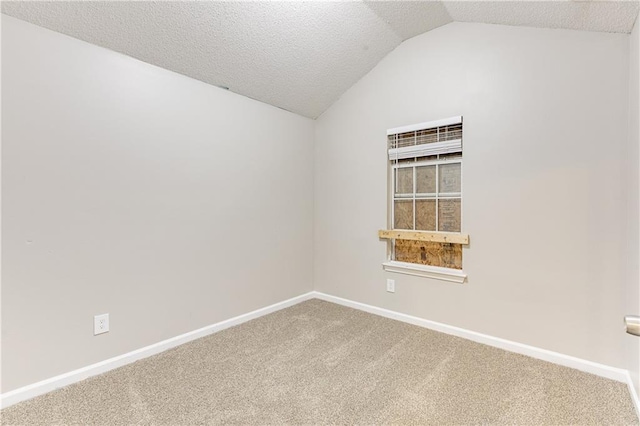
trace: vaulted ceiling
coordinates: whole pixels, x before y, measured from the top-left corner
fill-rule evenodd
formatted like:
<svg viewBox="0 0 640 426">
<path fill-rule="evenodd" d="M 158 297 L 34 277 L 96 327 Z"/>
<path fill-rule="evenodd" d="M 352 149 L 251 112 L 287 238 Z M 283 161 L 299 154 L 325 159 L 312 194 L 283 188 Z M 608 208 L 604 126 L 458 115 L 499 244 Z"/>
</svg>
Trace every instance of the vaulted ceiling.
<svg viewBox="0 0 640 426">
<path fill-rule="evenodd" d="M 2 13 L 115 51 L 311 118 L 316 118 L 402 41 L 453 21 L 624 33 L 632 30 L 640 5 L 639 1 L 583 1 L 561 0 L 548 2 L 544 1 L 464 1 L 456 2 L 422 1 L 273 2 L 269 1 L 249 2 L 95 1 L 2 2 Z"/>
</svg>

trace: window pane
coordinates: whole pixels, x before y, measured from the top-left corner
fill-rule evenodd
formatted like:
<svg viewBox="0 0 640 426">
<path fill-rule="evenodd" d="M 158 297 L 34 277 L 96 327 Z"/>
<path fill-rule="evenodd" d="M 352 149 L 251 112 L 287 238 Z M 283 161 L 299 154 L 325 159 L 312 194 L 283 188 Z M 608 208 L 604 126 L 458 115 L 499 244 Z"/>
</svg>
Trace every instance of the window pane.
<svg viewBox="0 0 640 426">
<path fill-rule="evenodd" d="M 408 167 L 406 168 L 400 168 L 396 169 L 396 182 L 397 180 L 396 189 L 396 194 L 413 194 L 413 167 Z"/>
<path fill-rule="evenodd" d="M 438 132 L 436 127 L 431 129 L 421 130 L 416 132 L 417 144 L 426 144 L 431 143 L 438 142 Z"/>
<path fill-rule="evenodd" d="M 461 203 L 460 199 L 440 199 L 438 202 L 438 221 L 439 231 L 448 232 L 461 232 Z"/>
<path fill-rule="evenodd" d="M 416 193 L 436 193 L 436 166 L 424 166 L 422 167 L 416 167 Z"/>
<path fill-rule="evenodd" d="M 455 159 L 462 158 L 462 152 L 456 152 L 454 153 L 442 154 L 440 155 L 440 159 L 444 160 L 449 159 Z"/>
<path fill-rule="evenodd" d="M 394 160 L 392 161 L 399 163 L 397 164 L 408 163 L 412 163 L 416 162 L 416 158 L 414 157 L 410 158 L 400 159 Z"/>
<path fill-rule="evenodd" d="M 413 200 L 394 200 L 394 229 L 413 229 Z"/>
<path fill-rule="evenodd" d="M 457 193 L 461 192 L 461 163 L 454 163 L 452 164 L 444 164 L 439 166 L 439 193 Z"/>
<path fill-rule="evenodd" d="M 432 200 L 416 200 L 416 230 L 436 231 L 436 200 L 434 199 Z"/>
<path fill-rule="evenodd" d="M 398 148 L 415 145 L 415 132 L 406 132 L 408 133 L 404 133 L 398 134 L 397 145 Z"/>
<path fill-rule="evenodd" d="M 445 126 L 440 128 L 441 140 L 454 140 L 462 138 L 462 124 L 455 124 L 453 125 Z"/>
</svg>

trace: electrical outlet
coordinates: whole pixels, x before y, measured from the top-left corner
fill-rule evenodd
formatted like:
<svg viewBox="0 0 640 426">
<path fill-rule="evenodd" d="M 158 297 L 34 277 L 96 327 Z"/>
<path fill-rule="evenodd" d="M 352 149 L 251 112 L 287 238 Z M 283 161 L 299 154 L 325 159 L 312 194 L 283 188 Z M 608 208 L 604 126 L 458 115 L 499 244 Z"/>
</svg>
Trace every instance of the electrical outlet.
<svg viewBox="0 0 640 426">
<path fill-rule="evenodd" d="M 391 279 L 387 279 L 387 292 L 395 293 L 395 280 Z"/>
<path fill-rule="evenodd" d="M 109 331 L 109 315 L 108 313 L 106 314 L 98 315 L 94 316 L 94 335 L 97 335 L 105 333 Z"/>
</svg>

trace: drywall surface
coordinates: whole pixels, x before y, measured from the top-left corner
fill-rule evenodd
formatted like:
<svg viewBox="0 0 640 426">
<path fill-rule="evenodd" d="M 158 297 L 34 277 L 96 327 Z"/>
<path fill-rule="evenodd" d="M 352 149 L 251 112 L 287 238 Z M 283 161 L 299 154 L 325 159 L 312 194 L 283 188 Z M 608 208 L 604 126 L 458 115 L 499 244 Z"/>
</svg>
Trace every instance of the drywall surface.
<svg viewBox="0 0 640 426">
<path fill-rule="evenodd" d="M 318 291 L 617 367 L 625 367 L 622 326 L 626 239 L 626 164 L 628 108 L 628 35 L 511 27 L 480 24 L 453 23 L 403 42 L 317 120 L 315 154 L 314 288 Z M 377 238 L 377 230 L 387 227 L 387 180 L 386 129 L 459 115 L 464 116 L 463 214 L 462 232 L 470 234 L 470 245 L 463 250 L 463 267 L 469 281 L 463 285 L 383 271 L 381 263 L 386 260 L 386 242 Z M 385 278 L 396 279 L 396 292 L 386 293 Z"/>
<path fill-rule="evenodd" d="M 77 40 L 2 15 L 2 212 L 2 388 L 3 392 L 85 366 L 312 290 L 312 189 L 313 121 Z M 93 337 L 93 315 L 110 313 L 110 333 Z"/>
<path fill-rule="evenodd" d="M 629 169 L 628 188 L 629 192 L 628 219 L 628 247 L 629 275 L 626 281 L 627 287 L 624 297 L 626 306 L 625 314 L 634 315 L 640 315 L 640 205 L 640 105 L 640 24 L 637 20 L 634 30 L 630 36 L 629 51 L 629 152 L 627 156 L 629 163 Z M 626 352 L 628 359 L 627 367 L 631 374 L 637 393 L 640 394 L 640 339 L 634 336 L 626 335 Z"/>
</svg>

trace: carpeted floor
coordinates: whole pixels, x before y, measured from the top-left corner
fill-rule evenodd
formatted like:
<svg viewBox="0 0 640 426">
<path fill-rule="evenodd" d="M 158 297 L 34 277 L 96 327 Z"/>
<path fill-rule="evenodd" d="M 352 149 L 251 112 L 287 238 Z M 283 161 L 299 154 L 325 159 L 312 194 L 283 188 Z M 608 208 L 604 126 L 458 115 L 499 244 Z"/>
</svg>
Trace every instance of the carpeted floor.
<svg viewBox="0 0 640 426">
<path fill-rule="evenodd" d="M 638 421 L 626 385 L 570 369 L 319 300 L 311 300 L 34 399 L 1 411 L 3 425 L 70 424 L 95 425 L 153 424 L 161 425 L 240 424 L 244 425 L 317 424 L 404 424 L 438 425 L 459 424 L 586 425 L 637 425 Z"/>
</svg>

